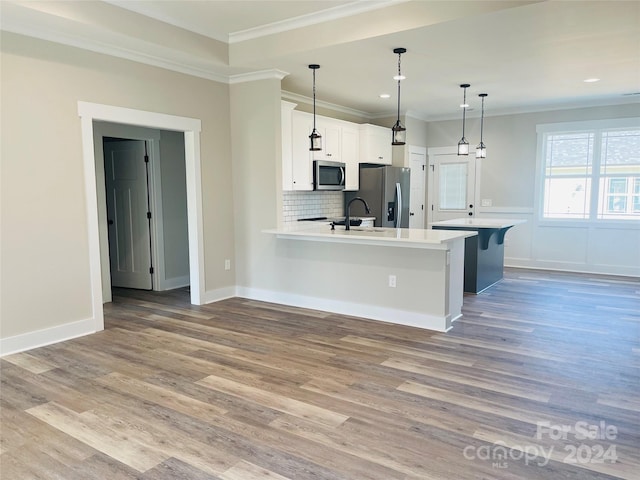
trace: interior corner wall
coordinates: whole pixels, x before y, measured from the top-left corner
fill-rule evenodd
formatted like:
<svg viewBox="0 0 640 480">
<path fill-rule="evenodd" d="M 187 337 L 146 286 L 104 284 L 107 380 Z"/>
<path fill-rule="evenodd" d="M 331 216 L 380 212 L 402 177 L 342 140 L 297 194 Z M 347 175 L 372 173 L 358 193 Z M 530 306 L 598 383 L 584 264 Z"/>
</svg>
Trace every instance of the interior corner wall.
<svg viewBox="0 0 640 480">
<path fill-rule="evenodd" d="M 281 121 L 281 83 L 277 78 L 230 85 L 230 109 L 233 167 L 233 209 L 235 220 L 236 258 L 236 282 L 239 287 L 250 288 L 264 288 L 270 285 L 273 259 L 273 238 L 261 232 L 264 229 L 277 227 L 278 212 L 282 210 Z"/>
<path fill-rule="evenodd" d="M 0 73 L 1 135 L 1 271 L 0 341 L 19 336 L 29 343 L 31 336 L 41 344 L 51 343 L 73 335 L 91 333 L 85 328 L 81 331 L 66 328 L 75 325 L 93 325 L 89 260 L 87 211 L 78 100 L 198 119 L 202 122 L 200 149 L 202 173 L 205 277 L 205 287 L 208 291 L 235 286 L 233 271 L 224 271 L 224 259 L 234 256 L 230 130 L 228 121 L 229 89 L 227 85 L 121 59 L 10 33 L 2 32 L 0 45 L 2 69 Z"/>
</svg>

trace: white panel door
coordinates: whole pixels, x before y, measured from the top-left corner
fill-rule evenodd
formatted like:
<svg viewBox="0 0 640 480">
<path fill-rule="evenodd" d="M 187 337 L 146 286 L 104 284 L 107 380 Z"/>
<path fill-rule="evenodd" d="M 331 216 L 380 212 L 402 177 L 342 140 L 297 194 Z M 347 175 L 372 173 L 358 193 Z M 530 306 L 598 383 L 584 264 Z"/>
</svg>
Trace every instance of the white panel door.
<svg viewBox="0 0 640 480">
<path fill-rule="evenodd" d="M 145 142 L 140 140 L 104 141 L 105 171 L 105 178 L 107 198 L 107 211 L 109 227 L 109 242 L 111 277 L 112 286 L 152 290 L 152 270 L 149 217 L 147 171 L 145 159 Z"/>
<path fill-rule="evenodd" d="M 426 169 L 426 148 L 422 147 L 409 146 L 408 151 L 409 155 L 410 177 L 410 207 L 409 228 L 417 228 L 421 229 L 425 228 L 425 191 Z"/>
<path fill-rule="evenodd" d="M 462 156 L 457 156 L 457 149 L 429 149 L 429 202 L 428 219 L 429 223 L 451 219 L 471 217 L 475 215 L 476 160 L 474 155 Z"/>
</svg>

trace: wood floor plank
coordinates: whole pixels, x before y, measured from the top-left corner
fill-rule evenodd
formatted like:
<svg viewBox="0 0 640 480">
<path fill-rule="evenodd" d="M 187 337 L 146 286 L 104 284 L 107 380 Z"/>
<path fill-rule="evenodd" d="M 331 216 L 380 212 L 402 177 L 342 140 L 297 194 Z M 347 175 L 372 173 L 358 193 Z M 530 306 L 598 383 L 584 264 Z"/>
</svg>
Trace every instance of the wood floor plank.
<svg viewBox="0 0 640 480">
<path fill-rule="evenodd" d="M 37 374 L 45 372 L 57 367 L 58 366 L 40 359 L 26 352 L 14 354 L 3 357 L 3 359 L 15 365 L 25 369 L 32 373 Z"/>
<path fill-rule="evenodd" d="M 106 425 L 93 415 L 78 414 L 52 402 L 27 410 L 28 413 L 51 425 L 69 435 L 139 471 L 143 472 L 155 466 L 169 458 L 170 457 L 154 449 L 149 448 L 124 434 L 118 432 Z"/>
<path fill-rule="evenodd" d="M 241 461 L 225 472 L 220 476 L 224 480 L 261 480 L 265 478 L 268 478 L 272 480 L 293 480 L 258 466 L 246 461 Z"/>
<path fill-rule="evenodd" d="M 463 316 L 447 334 L 404 326 L 238 298 L 197 306 L 191 305 L 189 288 L 160 292 L 114 289 L 114 302 L 105 305 L 105 331 L 0 359 L 0 478 L 58 480 L 249 480 L 260 478 L 303 480 L 607 480 L 637 478 L 640 462 L 640 281 L 631 278 L 511 269 L 505 269 L 505 279 L 478 295 L 464 295 Z M 614 427 L 615 436 L 606 440 L 576 438 L 577 425 Z M 527 457 L 527 448 L 537 445 L 556 450 L 544 466 Z M 571 432 L 564 438 L 536 437 L 541 424 Z M 615 446 L 616 458 L 597 462 L 597 444 Z M 566 459 L 567 448 L 581 449 L 581 462 Z M 503 464 L 491 458 L 501 447 L 509 456 Z"/>
<path fill-rule="evenodd" d="M 334 427 L 338 426 L 348 419 L 348 416 L 290 398 L 226 379 L 218 376 L 211 375 L 195 383 L 213 389 L 244 398 L 250 399 L 261 405 L 321 424 Z"/>
</svg>

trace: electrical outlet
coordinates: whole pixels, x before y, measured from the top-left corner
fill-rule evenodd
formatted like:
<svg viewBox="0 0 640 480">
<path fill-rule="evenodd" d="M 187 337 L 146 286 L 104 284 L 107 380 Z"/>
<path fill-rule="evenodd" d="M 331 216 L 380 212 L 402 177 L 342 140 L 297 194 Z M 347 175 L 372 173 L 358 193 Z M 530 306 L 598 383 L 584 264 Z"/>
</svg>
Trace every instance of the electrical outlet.
<svg viewBox="0 0 640 480">
<path fill-rule="evenodd" d="M 482 199 L 481 202 L 481 206 L 484 207 L 491 207 L 492 205 L 492 199 Z"/>
<path fill-rule="evenodd" d="M 389 275 L 388 280 L 388 286 L 394 288 L 396 287 L 396 276 L 394 275 Z"/>
<path fill-rule="evenodd" d="M 230 270 L 231 268 L 231 261 L 228 259 L 226 259 L 224 263 L 224 266 L 225 270 Z"/>
</svg>

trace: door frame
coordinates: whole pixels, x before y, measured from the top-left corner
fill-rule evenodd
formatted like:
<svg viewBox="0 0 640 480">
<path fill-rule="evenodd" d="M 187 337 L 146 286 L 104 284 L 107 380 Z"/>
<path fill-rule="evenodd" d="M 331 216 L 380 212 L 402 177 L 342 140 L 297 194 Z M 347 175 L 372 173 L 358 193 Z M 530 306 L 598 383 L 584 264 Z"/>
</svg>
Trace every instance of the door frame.
<svg viewBox="0 0 640 480">
<path fill-rule="evenodd" d="M 78 101 L 78 113 L 81 125 L 82 151 L 84 174 L 89 260 L 89 275 L 92 297 L 92 315 L 96 331 L 104 330 L 104 323 L 100 234 L 98 215 L 98 202 L 93 121 L 103 121 L 149 128 L 180 131 L 184 133 L 186 181 L 187 185 L 187 212 L 188 228 L 191 304 L 202 305 L 204 301 L 205 274 L 204 269 L 203 209 L 202 200 L 200 144 L 201 121 L 196 119 L 94 103 Z"/>
<path fill-rule="evenodd" d="M 434 157 L 438 155 L 457 155 L 457 146 L 452 146 L 448 147 L 432 147 L 427 150 L 427 190 L 427 224 L 426 228 L 429 228 L 433 222 L 433 207 L 435 200 L 433 196 L 434 192 Z M 471 151 L 469 155 L 474 155 L 474 196 L 473 201 L 475 217 L 478 211 L 480 194 L 479 189 L 480 183 L 481 159 L 475 157 L 475 152 Z"/>
<path fill-rule="evenodd" d="M 407 167 L 411 168 L 411 158 L 412 154 L 415 154 L 424 156 L 424 166 L 421 177 L 423 197 L 421 200 L 423 205 L 423 207 L 421 214 L 423 218 L 423 228 L 426 229 L 428 224 L 427 219 L 428 207 L 427 198 L 427 194 L 426 189 L 428 188 L 427 181 L 427 173 L 429 162 L 427 154 L 427 148 L 422 146 L 408 145 L 406 152 L 407 157 L 405 163 Z M 411 195 L 409 200 L 413 200 L 413 195 Z M 423 209 L 426 205 L 427 209 Z"/>
</svg>

